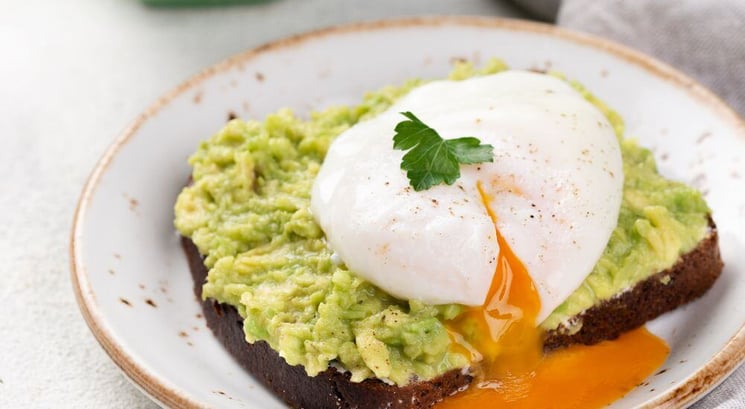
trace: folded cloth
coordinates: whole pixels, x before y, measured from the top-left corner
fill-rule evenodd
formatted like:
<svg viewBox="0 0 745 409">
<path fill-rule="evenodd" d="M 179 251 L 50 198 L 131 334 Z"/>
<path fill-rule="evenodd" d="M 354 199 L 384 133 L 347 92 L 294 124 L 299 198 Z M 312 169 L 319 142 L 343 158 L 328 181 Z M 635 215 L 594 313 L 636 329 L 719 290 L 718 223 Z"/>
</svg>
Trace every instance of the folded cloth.
<svg viewBox="0 0 745 409">
<path fill-rule="evenodd" d="M 745 116 L 745 40 L 745 0 L 700 1 L 696 0 L 639 0 L 633 1 L 611 0 L 602 1 L 590 0 L 513 0 L 537 17 L 549 21 L 555 21 L 557 25 L 593 34 L 625 44 L 668 63 L 707 86 L 732 106 L 741 116 Z M 692 409 L 724 409 L 745 407 L 745 365 L 718 387 L 692 407 Z"/>
<path fill-rule="evenodd" d="M 559 25 L 599 35 L 631 46 L 670 64 L 701 82 L 727 101 L 741 115 L 745 116 L 745 76 L 743 72 L 745 61 L 745 1 L 739 0 L 698 1 L 694 0 L 679 0 L 596 1 L 588 0 L 564 0 L 561 4 L 556 21 Z"/>
<path fill-rule="evenodd" d="M 540 19 L 554 21 L 558 25 L 594 34 L 623 43 L 666 62 L 679 69 L 708 87 L 731 105 L 740 115 L 745 116 L 745 76 L 742 71 L 745 63 L 745 0 L 698 1 L 694 0 L 638 0 L 634 1 L 612 0 L 601 1 L 585 0 L 513 0 Z"/>
</svg>

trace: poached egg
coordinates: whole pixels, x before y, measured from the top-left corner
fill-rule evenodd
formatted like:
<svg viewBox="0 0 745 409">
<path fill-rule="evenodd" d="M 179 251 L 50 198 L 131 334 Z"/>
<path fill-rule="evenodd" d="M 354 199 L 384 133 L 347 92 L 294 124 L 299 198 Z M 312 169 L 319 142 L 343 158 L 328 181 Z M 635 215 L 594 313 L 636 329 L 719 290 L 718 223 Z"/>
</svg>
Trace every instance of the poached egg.
<svg viewBox="0 0 745 409">
<path fill-rule="evenodd" d="M 351 270 L 396 297 L 434 304 L 457 303 L 472 306 L 482 305 L 487 301 L 502 243 L 522 262 L 536 289 L 540 304 L 534 325 L 540 323 L 576 289 L 595 266 L 616 225 L 622 197 L 623 174 L 620 147 L 612 127 L 604 115 L 566 82 L 548 75 L 524 71 L 511 71 L 460 81 L 436 81 L 416 88 L 379 116 L 357 124 L 339 136 L 330 147 L 311 192 L 311 211 L 326 235 L 329 245 Z M 393 149 L 394 127 L 409 110 L 446 139 L 472 136 L 494 146 L 494 162 L 460 166 L 461 176 L 453 185 L 439 185 L 416 193 L 400 166 L 404 152 Z"/>
<path fill-rule="evenodd" d="M 437 406 L 441 409 L 521 408 L 599 408 L 611 403 L 635 387 L 664 362 L 670 348 L 643 327 L 593 346 L 576 345 L 547 355 L 543 354 L 543 332 L 536 326 L 569 296 L 593 269 L 616 226 L 622 198 L 623 172 L 619 142 L 605 116 L 565 82 L 551 76 L 521 71 L 512 71 L 458 82 L 437 81 L 415 89 L 387 111 L 342 133 L 330 147 L 311 192 L 311 209 L 336 254 L 350 269 L 395 296 L 433 304 L 456 303 L 472 306 L 455 318 L 444 323 L 452 339 L 452 348 L 481 364 L 471 368 L 475 379 L 467 391 L 449 397 Z M 494 146 L 494 162 L 461 166 L 461 177 L 452 185 L 440 185 L 416 193 L 400 166 L 404 152 L 392 150 L 394 128 L 408 110 L 447 139 L 472 136 Z"/>
</svg>

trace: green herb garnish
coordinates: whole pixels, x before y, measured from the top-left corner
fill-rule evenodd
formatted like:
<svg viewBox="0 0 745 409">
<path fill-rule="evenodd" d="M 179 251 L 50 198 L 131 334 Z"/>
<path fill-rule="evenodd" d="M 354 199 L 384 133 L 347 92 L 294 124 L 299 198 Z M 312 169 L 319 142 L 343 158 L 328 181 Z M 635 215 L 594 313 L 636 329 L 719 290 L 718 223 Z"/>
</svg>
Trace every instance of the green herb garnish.
<svg viewBox="0 0 745 409">
<path fill-rule="evenodd" d="M 481 144 L 480 139 L 473 137 L 463 137 L 452 139 L 444 139 L 432 128 L 425 124 L 409 111 L 400 113 L 409 119 L 398 123 L 395 128 L 393 149 L 408 151 L 402 158 L 401 169 L 405 170 L 411 185 L 416 191 L 421 191 L 444 182 L 448 185 L 452 185 L 460 176 L 460 165 L 487 162 L 493 162 L 493 145 Z"/>
</svg>

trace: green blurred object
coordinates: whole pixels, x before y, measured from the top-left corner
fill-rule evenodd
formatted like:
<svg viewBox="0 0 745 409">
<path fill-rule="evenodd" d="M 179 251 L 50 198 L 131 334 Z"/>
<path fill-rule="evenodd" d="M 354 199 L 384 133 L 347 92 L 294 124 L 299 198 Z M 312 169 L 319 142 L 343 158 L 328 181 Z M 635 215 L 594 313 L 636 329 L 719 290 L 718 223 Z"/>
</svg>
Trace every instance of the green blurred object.
<svg viewBox="0 0 745 409">
<path fill-rule="evenodd" d="M 273 0 L 141 0 L 144 4 L 152 6 L 179 6 L 177 7 L 186 6 L 184 7 L 193 6 L 210 6 L 223 5 L 242 4 L 265 3 Z"/>
</svg>

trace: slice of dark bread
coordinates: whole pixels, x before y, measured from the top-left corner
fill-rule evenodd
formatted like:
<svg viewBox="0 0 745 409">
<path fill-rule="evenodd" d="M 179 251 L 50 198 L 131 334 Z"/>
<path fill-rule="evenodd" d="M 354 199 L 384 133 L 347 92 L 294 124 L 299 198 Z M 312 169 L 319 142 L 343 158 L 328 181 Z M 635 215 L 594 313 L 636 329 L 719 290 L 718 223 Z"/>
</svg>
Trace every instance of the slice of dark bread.
<svg viewBox="0 0 745 409">
<path fill-rule="evenodd" d="M 679 258 L 671 268 L 655 274 L 612 298 L 596 305 L 571 318 L 570 324 L 549 332 L 544 343 L 544 349 L 549 350 L 574 344 L 592 345 L 601 341 L 616 338 L 624 332 L 638 327 L 662 314 L 670 311 L 701 296 L 711 287 L 722 271 L 723 265 L 720 255 L 717 230 L 714 224 L 710 219 L 709 233 L 695 248 Z M 573 331 L 569 328 L 580 328 Z"/>
<path fill-rule="evenodd" d="M 467 386 L 473 379 L 463 371 L 455 370 L 429 381 L 412 383 L 404 387 L 387 384 L 379 380 L 369 379 L 359 383 L 351 382 L 349 374 L 330 368 L 314 377 L 309 377 L 302 366 L 291 366 L 265 342 L 261 341 L 250 344 L 245 341 L 242 318 L 233 306 L 222 304 L 210 299 L 202 300 L 202 287 L 208 272 L 196 247 L 189 238 L 182 237 L 182 245 L 186 253 L 194 282 L 194 291 L 202 305 L 203 313 L 209 327 L 238 362 L 257 379 L 293 408 L 317 409 L 344 408 L 389 408 L 394 409 L 417 408 L 428 408 L 444 398 Z"/>
<path fill-rule="evenodd" d="M 245 341 L 242 319 L 234 307 L 211 300 L 202 300 L 202 287 L 207 275 L 202 256 L 189 238 L 183 237 L 182 244 L 188 259 L 194 283 L 194 291 L 202 306 L 207 324 L 237 361 L 256 378 L 292 407 L 309 409 L 344 408 L 427 408 L 466 387 L 473 379 L 465 371 L 454 370 L 430 381 L 415 382 L 403 387 L 387 384 L 379 380 L 369 379 L 359 383 L 350 382 L 349 375 L 332 368 L 310 378 L 301 366 L 290 366 L 262 340 L 251 345 Z M 573 317 L 571 328 L 582 328 L 571 332 L 567 326 L 547 332 L 544 348 L 548 350 L 579 343 L 590 344 L 617 337 L 621 334 L 699 297 L 713 284 L 723 267 L 719 252 L 717 230 L 711 221 L 710 233 L 695 249 L 682 256 L 674 266 L 642 281 L 632 288 Z"/>
</svg>

